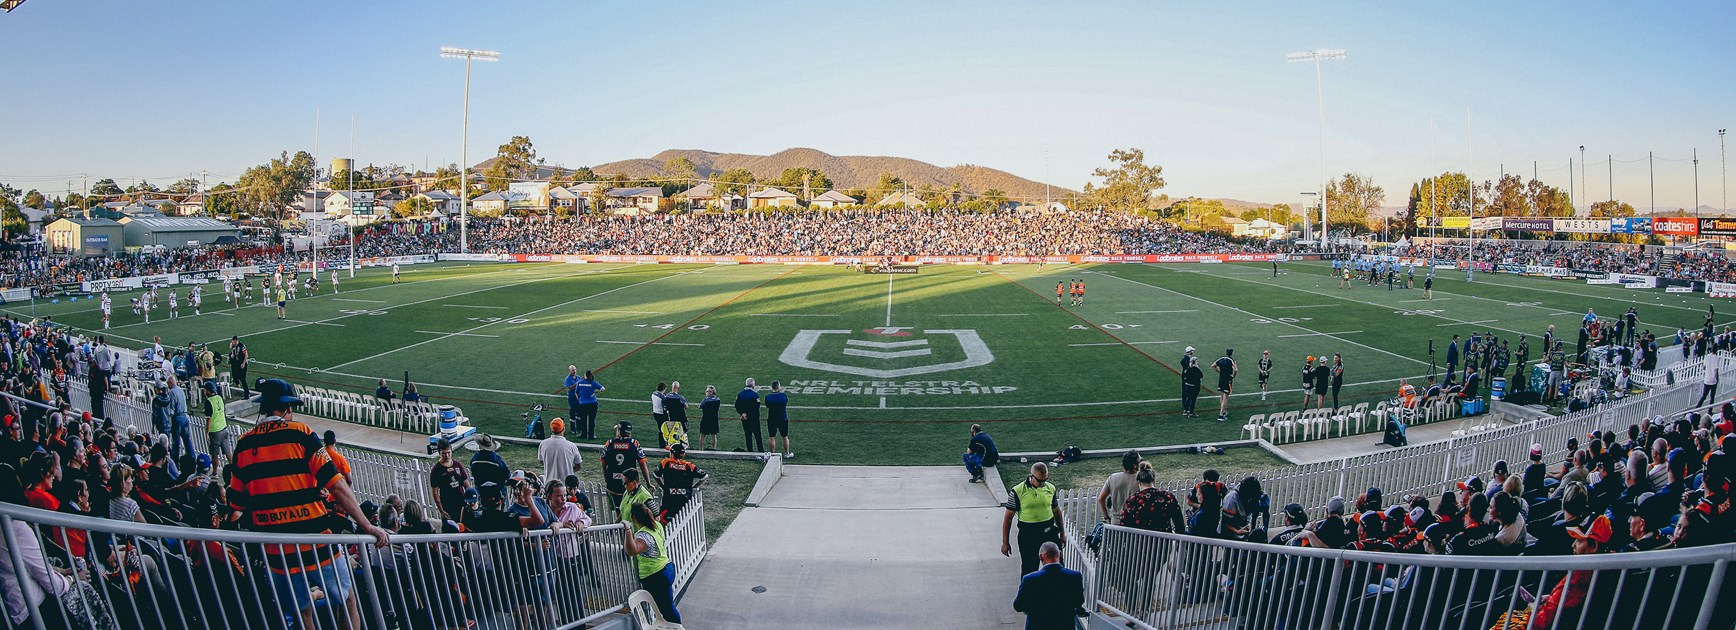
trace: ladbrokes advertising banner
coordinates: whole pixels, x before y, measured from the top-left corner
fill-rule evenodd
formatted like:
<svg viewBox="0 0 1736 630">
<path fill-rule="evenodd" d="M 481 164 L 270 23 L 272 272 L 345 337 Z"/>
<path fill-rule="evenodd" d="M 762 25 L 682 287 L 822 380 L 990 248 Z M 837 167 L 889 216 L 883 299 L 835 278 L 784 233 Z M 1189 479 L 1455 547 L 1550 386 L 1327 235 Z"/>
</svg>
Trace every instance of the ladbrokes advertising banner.
<svg viewBox="0 0 1736 630">
<path fill-rule="evenodd" d="M 1704 236 L 1714 236 L 1725 237 L 1736 236 L 1736 218 L 1699 218 L 1698 223 L 1698 234 Z"/>
<path fill-rule="evenodd" d="M 1697 219 L 1685 217 L 1675 217 L 1671 218 L 1654 218 L 1651 222 L 1651 230 L 1653 234 L 1659 235 L 1682 236 L 1693 236 L 1699 234 L 1699 223 Z"/>
</svg>

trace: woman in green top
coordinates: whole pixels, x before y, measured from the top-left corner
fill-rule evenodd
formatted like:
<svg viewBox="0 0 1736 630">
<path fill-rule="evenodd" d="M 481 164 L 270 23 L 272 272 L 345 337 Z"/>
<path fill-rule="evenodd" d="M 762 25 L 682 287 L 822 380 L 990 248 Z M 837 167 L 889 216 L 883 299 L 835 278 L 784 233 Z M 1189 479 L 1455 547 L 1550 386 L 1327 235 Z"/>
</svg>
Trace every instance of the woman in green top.
<svg viewBox="0 0 1736 630">
<path fill-rule="evenodd" d="M 664 619 L 673 623 L 682 623 L 673 599 L 674 570 L 669 558 L 664 529 L 644 502 L 633 504 L 631 510 L 630 536 L 624 538 L 623 547 L 625 552 L 633 558 L 641 588 L 650 594 Z"/>
</svg>

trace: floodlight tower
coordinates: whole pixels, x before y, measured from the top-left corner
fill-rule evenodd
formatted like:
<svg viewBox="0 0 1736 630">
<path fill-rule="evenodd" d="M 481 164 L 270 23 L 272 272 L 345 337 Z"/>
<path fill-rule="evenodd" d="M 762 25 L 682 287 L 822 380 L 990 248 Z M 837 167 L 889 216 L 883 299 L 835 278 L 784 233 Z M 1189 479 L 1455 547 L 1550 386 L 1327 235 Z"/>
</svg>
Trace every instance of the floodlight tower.
<svg viewBox="0 0 1736 630">
<path fill-rule="evenodd" d="M 1322 225 L 1321 242 L 1324 249 L 1329 244 L 1329 230 L 1327 216 L 1325 154 L 1325 130 L 1323 84 L 1320 65 L 1322 61 L 1344 59 L 1346 55 L 1346 49 L 1318 49 L 1311 51 L 1286 54 L 1286 60 L 1291 63 L 1306 62 L 1313 62 L 1316 67 L 1317 91 L 1320 125 L 1320 202 Z"/>
<path fill-rule="evenodd" d="M 471 65 L 473 60 L 480 60 L 492 62 L 500 60 L 500 53 L 496 51 L 467 49 L 450 47 L 442 47 L 439 54 L 443 58 L 460 58 L 465 60 L 466 64 L 459 181 L 460 213 L 460 234 L 461 240 L 460 249 L 462 253 L 468 253 L 467 239 L 468 217 L 468 167 L 467 152 L 468 118 Z"/>
</svg>

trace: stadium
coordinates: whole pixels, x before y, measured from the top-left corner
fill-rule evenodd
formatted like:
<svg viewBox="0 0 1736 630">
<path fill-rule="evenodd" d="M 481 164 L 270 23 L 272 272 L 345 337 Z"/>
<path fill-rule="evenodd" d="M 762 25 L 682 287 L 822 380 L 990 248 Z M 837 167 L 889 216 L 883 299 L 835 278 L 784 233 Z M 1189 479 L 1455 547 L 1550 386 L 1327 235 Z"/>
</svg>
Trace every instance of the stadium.
<svg viewBox="0 0 1736 630">
<path fill-rule="evenodd" d="M 161 52 L 113 45 L 141 30 L 175 38 L 173 63 L 198 58 L 223 85 L 176 104 L 20 101 L 0 133 L 18 141 L 0 160 L 0 629 L 228 628 L 318 630 L 801 628 L 1281 629 L 1300 628 L 1736 628 L 1736 441 L 1736 228 L 1707 144 L 1728 113 L 1693 101 L 1641 129 L 1607 125 L 1626 106 L 1587 102 L 1550 115 L 1536 107 L 1594 72 L 1729 103 L 1729 87 L 1695 79 L 1728 68 L 1730 14 L 1692 5 L 1647 13 L 1603 7 L 1502 9 L 1573 33 L 1671 35 L 1657 50 L 1558 61 L 1491 34 L 1459 41 L 1369 6 L 1331 23 L 1287 10 L 1256 18 L 1206 7 L 1174 12 L 1126 3 L 1049 9 L 898 6 L 898 18 L 831 7 L 688 7 L 646 47 L 643 8 L 614 4 L 489 12 L 435 3 L 414 14 L 345 6 L 369 41 L 341 42 L 343 65 L 297 53 L 323 6 L 88 9 L 44 1 L 0 3 L 20 85 L 84 90 L 78 76 L 168 77 Z M 1441 100 L 1417 66 L 1485 74 L 1503 67 L 1484 56 L 1533 60 L 1550 70 L 1502 99 Z M 839 37 L 839 25 L 870 30 L 886 48 L 867 55 L 836 40 L 805 53 L 824 74 L 789 73 L 794 51 L 717 37 L 719 31 Z M 575 39 L 530 33 L 585 23 L 581 80 L 557 80 Z M 1464 114 L 1462 159 L 1435 152 L 1437 119 Z M 1227 19 L 1264 41 L 1208 58 Z M 475 50 L 427 38 L 462 22 Z M 1125 71 L 1168 76 L 1164 90 L 1127 85 Z M 1024 32 L 1045 33 L 1046 51 L 1003 46 Z M 1064 74 L 1079 86 L 1036 87 L 1032 72 Z M 283 90 L 296 72 L 318 76 L 314 89 Z M 471 156 L 473 126 L 499 149 Z M 745 152 L 656 148 L 697 141 Z M 614 77 L 615 68 L 645 68 L 659 80 Z M 76 33 L 90 49 L 47 54 Z M 1698 74 L 1657 71 L 1660 54 Z M 1319 33 L 1352 49 L 1309 49 Z M 1164 42 L 1133 25 L 1173 25 Z M 943 168 L 903 153 L 967 160 Z M 862 101 L 854 82 L 887 83 Z M 797 148 L 818 141 L 863 155 Z M 1415 48 L 1457 53 L 1423 63 Z"/>
</svg>

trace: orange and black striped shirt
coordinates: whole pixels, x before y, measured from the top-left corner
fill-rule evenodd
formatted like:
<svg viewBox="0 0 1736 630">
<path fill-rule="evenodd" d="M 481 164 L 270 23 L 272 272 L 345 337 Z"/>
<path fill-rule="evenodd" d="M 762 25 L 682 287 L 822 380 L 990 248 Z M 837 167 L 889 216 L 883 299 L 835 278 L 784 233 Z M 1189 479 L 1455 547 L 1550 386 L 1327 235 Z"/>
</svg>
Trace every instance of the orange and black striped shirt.
<svg viewBox="0 0 1736 630">
<path fill-rule="evenodd" d="M 238 440 L 235 452 L 236 472 L 228 488 L 228 498 L 232 507 L 241 511 L 250 530 L 270 533 L 329 534 L 328 511 L 322 499 L 322 491 L 343 477 L 321 443 L 306 425 L 292 421 L 269 420 L 259 424 Z M 330 562 L 334 548 L 329 545 L 266 545 L 266 553 L 275 557 L 267 564 L 278 573 L 293 573 L 322 566 Z"/>
</svg>

